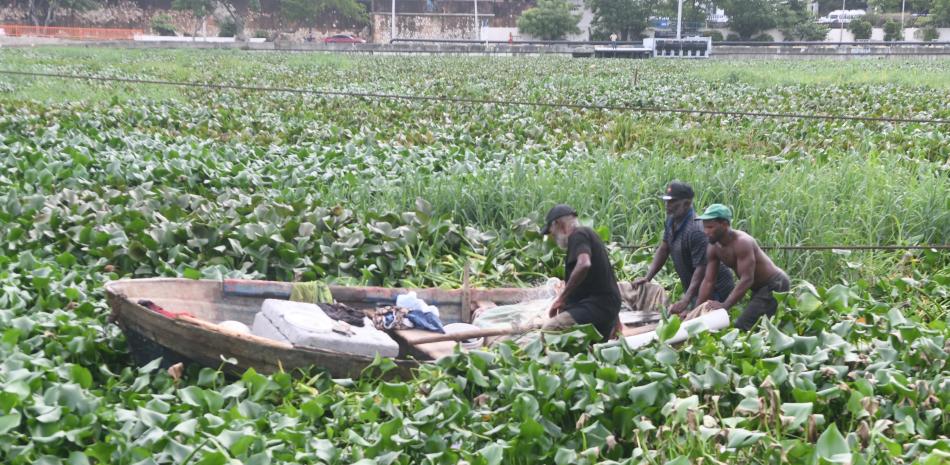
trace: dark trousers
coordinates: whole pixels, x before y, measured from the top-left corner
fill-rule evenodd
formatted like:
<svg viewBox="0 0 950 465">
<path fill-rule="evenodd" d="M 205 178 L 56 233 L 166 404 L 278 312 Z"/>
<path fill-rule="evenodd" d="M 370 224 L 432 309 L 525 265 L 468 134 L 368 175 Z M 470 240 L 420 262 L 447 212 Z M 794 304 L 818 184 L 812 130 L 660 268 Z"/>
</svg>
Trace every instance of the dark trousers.
<svg viewBox="0 0 950 465">
<path fill-rule="evenodd" d="M 790 282 L 789 278 L 782 270 L 774 275 L 762 286 L 757 289 L 752 289 L 753 293 L 750 301 L 735 322 L 735 327 L 743 331 L 747 331 L 753 327 L 759 318 L 763 315 L 773 316 L 777 310 L 778 303 L 772 292 L 787 292 L 790 288 Z"/>
</svg>

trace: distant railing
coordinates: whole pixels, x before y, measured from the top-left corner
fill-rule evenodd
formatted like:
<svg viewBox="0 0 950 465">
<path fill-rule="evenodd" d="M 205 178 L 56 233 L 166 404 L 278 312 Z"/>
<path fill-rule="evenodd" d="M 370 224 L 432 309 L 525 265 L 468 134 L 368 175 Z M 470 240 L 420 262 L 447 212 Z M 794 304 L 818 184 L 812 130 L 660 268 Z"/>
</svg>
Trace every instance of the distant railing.
<svg viewBox="0 0 950 465">
<path fill-rule="evenodd" d="M 19 36 L 46 37 L 66 39 L 87 40 L 133 40 L 134 36 L 144 34 L 141 29 L 102 28 L 65 27 L 49 26 L 14 25 L 4 24 L 0 24 L 0 29 L 8 36 Z"/>
</svg>

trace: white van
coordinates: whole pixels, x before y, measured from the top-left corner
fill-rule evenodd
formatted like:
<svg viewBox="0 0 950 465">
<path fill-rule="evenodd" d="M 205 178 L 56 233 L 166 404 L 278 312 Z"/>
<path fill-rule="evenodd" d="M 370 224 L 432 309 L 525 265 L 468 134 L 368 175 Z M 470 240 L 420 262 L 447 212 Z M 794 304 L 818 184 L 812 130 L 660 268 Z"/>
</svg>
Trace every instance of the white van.
<svg viewBox="0 0 950 465">
<path fill-rule="evenodd" d="M 830 12 L 827 16 L 817 19 L 818 24 L 845 24 L 849 23 L 853 20 L 858 19 L 866 15 L 866 10 L 835 10 Z"/>
</svg>

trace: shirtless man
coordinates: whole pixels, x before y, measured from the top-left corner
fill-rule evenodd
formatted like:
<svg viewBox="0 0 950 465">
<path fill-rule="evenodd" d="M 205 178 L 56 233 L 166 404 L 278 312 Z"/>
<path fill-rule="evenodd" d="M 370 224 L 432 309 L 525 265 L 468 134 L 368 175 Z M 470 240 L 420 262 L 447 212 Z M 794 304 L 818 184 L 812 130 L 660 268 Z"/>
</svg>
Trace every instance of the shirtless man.
<svg viewBox="0 0 950 465">
<path fill-rule="evenodd" d="M 706 271 L 697 301 L 701 303 L 707 300 L 711 294 L 715 283 L 720 262 L 734 270 L 740 279 L 733 290 L 723 302 L 709 301 L 709 310 L 722 308 L 727 310 L 738 303 L 747 290 L 752 290 L 751 300 L 736 321 L 734 326 L 744 331 L 751 329 L 762 315 L 774 316 L 778 303 L 772 292 L 787 292 L 790 287 L 789 278 L 784 271 L 776 266 L 758 245 L 754 238 L 744 232 L 731 228 L 732 212 L 727 206 L 720 204 L 712 204 L 697 218 L 703 220 L 703 228 L 709 242 Z"/>
</svg>

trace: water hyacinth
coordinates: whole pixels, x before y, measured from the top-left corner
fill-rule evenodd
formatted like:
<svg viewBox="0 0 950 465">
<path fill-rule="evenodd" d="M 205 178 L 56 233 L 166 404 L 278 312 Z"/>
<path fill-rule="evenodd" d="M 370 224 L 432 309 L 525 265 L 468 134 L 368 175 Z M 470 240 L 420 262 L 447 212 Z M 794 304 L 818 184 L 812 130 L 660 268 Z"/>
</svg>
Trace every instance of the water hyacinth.
<svg viewBox="0 0 950 465">
<path fill-rule="evenodd" d="M 645 270 L 652 250 L 620 247 L 658 242 L 663 222 L 657 193 L 672 177 L 691 181 L 699 194 L 697 204 L 724 202 L 734 206 L 738 226 L 765 244 L 950 243 L 949 127 L 861 122 L 786 120 L 423 102 L 54 81 L 0 76 L 0 460 L 4 463 L 224 464 L 597 463 L 944 463 L 950 454 L 947 310 L 950 306 L 950 279 L 946 253 L 772 253 L 797 281 L 777 316 L 744 335 L 730 330 L 701 335 L 676 347 L 660 342 L 634 352 L 620 343 L 591 346 L 589 327 L 530 345 L 460 353 L 421 368 L 411 380 L 388 379 L 389 361 L 380 359 L 357 380 L 332 380 L 317 369 L 266 376 L 250 371 L 232 380 L 214 368 L 133 366 L 122 334 L 110 321 L 101 285 L 108 279 L 161 276 L 200 278 L 323 279 L 356 284 L 459 287 L 466 262 L 476 286 L 530 285 L 561 272 L 562 255 L 538 236 L 538 216 L 554 201 L 571 202 L 608 239 L 618 275 L 628 280 Z M 375 92 L 597 104 L 950 118 L 946 61 L 675 63 L 547 58 L 367 57 L 271 53 L 64 49 L 0 49 L 2 66 L 25 70 Z M 675 318 L 660 331 L 675 334 Z"/>
</svg>

